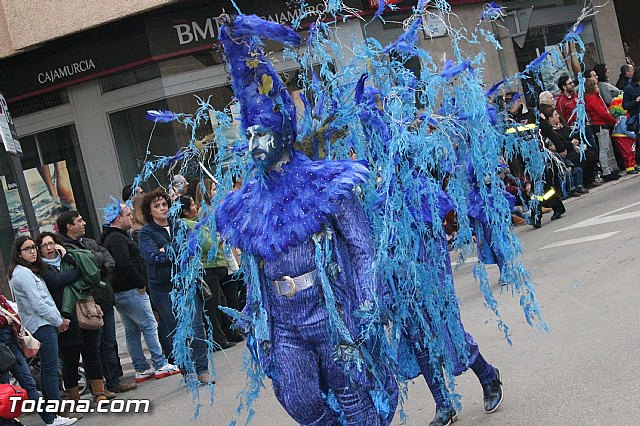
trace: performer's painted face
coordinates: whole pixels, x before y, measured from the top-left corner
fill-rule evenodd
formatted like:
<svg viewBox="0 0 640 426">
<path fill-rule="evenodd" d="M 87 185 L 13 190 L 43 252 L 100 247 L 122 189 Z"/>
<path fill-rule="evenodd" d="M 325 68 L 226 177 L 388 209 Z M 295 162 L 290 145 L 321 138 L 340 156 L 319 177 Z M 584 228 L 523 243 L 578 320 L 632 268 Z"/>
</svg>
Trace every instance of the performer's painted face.
<svg viewBox="0 0 640 426">
<path fill-rule="evenodd" d="M 264 126 L 260 125 L 254 125 L 247 129 L 246 134 L 249 145 L 249 150 L 255 163 L 261 168 L 265 170 L 277 162 L 281 157 L 286 148 L 283 139 L 279 134 Z"/>
</svg>

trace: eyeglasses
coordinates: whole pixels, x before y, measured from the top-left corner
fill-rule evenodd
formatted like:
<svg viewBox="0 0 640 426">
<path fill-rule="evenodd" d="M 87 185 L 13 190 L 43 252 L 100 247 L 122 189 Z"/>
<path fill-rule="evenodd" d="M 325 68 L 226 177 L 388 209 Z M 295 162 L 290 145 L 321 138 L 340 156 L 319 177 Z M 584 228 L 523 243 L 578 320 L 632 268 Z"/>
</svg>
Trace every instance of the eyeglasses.
<svg viewBox="0 0 640 426">
<path fill-rule="evenodd" d="M 55 246 L 55 242 L 48 242 L 50 243 L 45 243 L 41 245 L 41 248 L 49 248 Z"/>
<path fill-rule="evenodd" d="M 28 253 L 32 253 L 37 251 L 37 249 L 36 245 L 31 245 L 31 246 L 24 248 L 20 249 L 20 251 L 24 251 Z"/>
<path fill-rule="evenodd" d="M 567 85 L 575 85 L 575 82 L 571 81 L 570 81 L 565 84 Z"/>
</svg>

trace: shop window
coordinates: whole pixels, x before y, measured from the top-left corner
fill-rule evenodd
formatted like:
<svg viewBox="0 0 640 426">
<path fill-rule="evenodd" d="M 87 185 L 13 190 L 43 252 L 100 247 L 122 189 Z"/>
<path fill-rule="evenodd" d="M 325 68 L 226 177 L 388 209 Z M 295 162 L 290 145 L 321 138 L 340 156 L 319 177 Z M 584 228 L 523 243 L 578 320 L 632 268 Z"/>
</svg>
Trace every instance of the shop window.
<svg viewBox="0 0 640 426">
<path fill-rule="evenodd" d="M 20 138 L 23 154 L 20 159 L 30 196 L 41 231 L 54 231 L 55 220 L 60 213 L 67 210 L 78 210 L 87 222 L 87 234 L 94 237 L 98 230 L 95 226 L 95 217 L 81 154 L 78 147 L 75 125 L 69 125 Z M 15 182 L 15 178 L 8 168 L 2 167 L 3 174 L 0 178 L 3 190 L 0 202 L 0 210 L 9 214 L 0 223 L 0 244 L 3 248 L 10 244 L 16 234 L 27 232 L 26 220 Z"/>
<path fill-rule="evenodd" d="M 222 64 L 221 52 L 215 51 L 208 49 L 206 51 L 200 52 L 190 55 L 147 64 L 131 69 L 125 70 L 100 79 L 101 86 L 104 93 L 159 78 L 197 70 Z"/>
<path fill-rule="evenodd" d="M 30 97 L 19 101 L 9 103 L 11 111 L 12 117 L 15 118 L 69 103 L 69 98 L 66 89 L 56 91 Z"/>
<path fill-rule="evenodd" d="M 575 47 L 561 41 L 574 23 L 564 23 L 562 24 L 534 27 L 529 28 L 522 49 L 514 41 L 514 48 L 519 70 L 523 71 L 528 64 L 546 51 L 550 51 L 548 58 L 535 79 L 527 80 L 524 85 L 529 105 L 534 105 L 537 96 L 529 91 L 529 86 L 537 92 L 547 90 L 553 93 L 558 93 L 557 79 L 564 74 L 574 75 L 581 71 L 581 67 L 575 56 L 570 54 L 576 52 Z M 598 51 L 592 21 L 587 21 L 583 32 L 581 36 L 585 46 L 584 64 L 583 69 L 592 69 L 595 64 L 601 61 Z"/>
<path fill-rule="evenodd" d="M 151 160 L 158 156 L 170 156 L 175 154 L 178 149 L 187 146 L 191 139 L 191 132 L 182 124 L 175 122 L 164 124 L 157 124 L 145 118 L 148 110 L 166 110 L 189 113 L 196 111 L 199 106 L 196 96 L 208 101 L 216 110 L 223 110 L 232 100 L 233 93 L 230 86 L 222 86 L 153 102 L 109 114 L 109 118 L 114 138 L 122 176 L 125 183 L 130 183 L 142 169 L 146 160 Z M 209 141 L 213 139 L 213 129 L 210 123 L 204 123 L 196 131 L 197 140 Z M 160 184 L 165 185 L 166 176 L 159 175 Z M 190 172 L 196 176 L 199 172 L 194 169 Z"/>
<path fill-rule="evenodd" d="M 108 114 L 115 143 L 121 171 L 124 183 L 130 183 L 141 172 L 146 160 L 153 159 L 158 156 L 170 156 L 175 154 L 178 149 L 187 146 L 191 139 L 191 131 L 182 124 L 175 122 L 157 125 L 145 118 L 148 110 L 166 110 L 189 113 L 196 111 L 199 107 L 197 97 L 205 100 L 209 99 L 211 106 L 220 111 L 224 110 L 233 100 L 233 92 L 230 86 L 222 86 L 165 99 Z M 291 93 L 298 91 L 299 70 L 290 70 L 279 74 Z M 204 123 L 196 130 L 196 139 L 206 142 L 213 140 L 213 129 L 210 123 Z M 292 97 L 300 115 L 302 106 L 299 97 L 293 93 Z M 239 137 L 239 122 L 235 121 L 231 131 L 236 133 L 228 137 Z M 186 172 L 192 174 L 187 178 L 193 178 L 199 175 L 199 170 L 195 168 Z M 166 176 L 159 175 L 160 184 L 166 185 Z M 320 67 L 315 66 L 317 73 Z"/>
</svg>

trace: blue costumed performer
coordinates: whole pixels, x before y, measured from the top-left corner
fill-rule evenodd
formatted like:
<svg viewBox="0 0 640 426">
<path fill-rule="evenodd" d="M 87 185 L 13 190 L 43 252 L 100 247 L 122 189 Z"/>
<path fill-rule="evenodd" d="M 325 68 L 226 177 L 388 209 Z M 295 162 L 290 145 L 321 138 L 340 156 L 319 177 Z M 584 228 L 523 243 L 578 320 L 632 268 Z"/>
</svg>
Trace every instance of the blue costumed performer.
<svg viewBox="0 0 640 426">
<path fill-rule="evenodd" d="M 360 312 L 375 305 L 381 291 L 371 273 L 373 255 L 371 229 L 363 209 L 353 190 L 368 177 L 368 170 L 361 163 L 350 161 L 313 161 L 292 149 L 297 137 L 295 108 L 285 86 L 262 53 L 259 36 L 294 45 L 299 43 L 299 37 L 293 30 L 251 15 L 224 17 L 220 37 L 228 63 L 234 92 L 240 103 L 242 126 L 246 133 L 255 172 L 254 178 L 246 181 L 241 189 L 228 195 L 216 210 L 218 228 L 223 238 L 243 251 L 248 263 L 247 304 L 236 323 L 246 328 L 248 346 L 266 374 L 272 381 L 276 397 L 291 417 L 301 425 L 387 425 L 394 415 L 397 396 L 397 386 L 391 374 L 379 374 L 368 367 L 376 360 L 360 338 L 362 324 Z M 383 393 L 375 382 L 387 385 Z"/>
<path fill-rule="evenodd" d="M 421 211 L 417 212 L 420 216 L 416 218 L 424 224 L 423 246 L 420 255 L 425 266 L 435 272 L 432 276 L 435 280 L 430 287 L 438 291 L 430 296 L 443 299 L 442 303 L 434 305 L 447 307 L 440 311 L 439 321 L 435 321 L 426 313 L 433 334 L 444 341 L 444 352 L 440 355 L 448 357 L 453 366 L 453 374 L 458 376 L 470 368 L 477 376 L 483 390 L 484 408 L 487 413 L 493 413 L 499 408 L 503 398 L 502 385 L 499 371 L 485 360 L 472 336 L 463 329 L 453 279 L 453 274 L 444 230 L 435 228 L 433 222 L 433 214 L 439 214 L 439 224 L 454 206 L 448 194 L 439 188 L 436 182 L 431 179 L 424 179 Z M 430 356 L 428 345 L 424 344 L 425 336 L 413 332 L 422 328 L 410 328 L 407 333 L 414 346 L 418 363 L 436 404 L 436 414 L 429 426 L 446 426 L 457 420 L 457 412 L 444 380 L 442 369 L 443 361 L 435 366 Z M 462 348 L 455 344 L 453 334 L 461 333 L 464 337 Z"/>
<path fill-rule="evenodd" d="M 507 285 L 507 280 L 503 275 L 505 260 L 505 256 L 502 252 L 508 245 L 507 237 L 499 234 L 495 235 L 492 225 L 489 220 L 486 209 L 493 209 L 494 200 L 492 195 L 484 197 L 481 195 L 476 174 L 471 159 L 467 157 L 467 176 L 470 187 L 469 194 L 468 216 L 475 235 L 477 247 L 477 256 L 480 263 L 487 264 L 496 264 L 500 272 L 500 277 L 499 281 L 502 286 Z M 502 188 L 498 196 L 502 195 L 508 202 L 510 212 L 515 204 L 516 200 L 514 196 Z M 488 176 L 483 178 L 486 185 L 491 185 L 491 180 Z M 499 244 L 493 240 L 501 237 L 504 241 Z"/>
<path fill-rule="evenodd" d="M 486 362 L 472 336 L 465 331 L 460 318 L 460 311 L 454 285 L 452 268 L 442 221 L 455 206 L 451 198 L 425 169 L 417 165 L 412 147 L 408 147 L 404 156 L 396 156 L 393 162 L 397 168 L 391 185 L 383 191 L 377 204 L 379 209 L 383 209 L 389 198 L 401 198 L 404 208 L 399 211 L 397 221 L 412 224 L 404 230 L 412 237 L 394 237 L 387 246 L 396 248 L 395 257 L 407 252 L 406 241 L 413 241 L 416 261 L 412 266 L 397 271 L 397 276 L 392 277 L 395 296 L 388 307 L 392 310 L 390 315 L 400 327 L 401 333 L 398 349 L 398 375 L 405 379 L 413 379 L 422 373 L 436 404 L 436 414 L 428 426 L 446 426 L 457 420 L 458 415 L 453 398 L 445 382 L 444 366 L 449 365 L 454 376 L 458 376 L 470 368 L 477 376 L 483 389 L 485 411 L 489 413 L 495 412 L 502 402 L 503 394 L 499 371 Z M 356 101 L 361 107 L 360 118 L 365 134 L 372 140 L 375 134 L 384 141 L 385 150 L 389 149 L 392 130 L 379 106 L 384 104 L 379 90 L 370 87 L 363 88 L 366 73 L 360 80 Z M 420 277 L 421 282 L 413 284 L 412 277 Z"/>
</svg>

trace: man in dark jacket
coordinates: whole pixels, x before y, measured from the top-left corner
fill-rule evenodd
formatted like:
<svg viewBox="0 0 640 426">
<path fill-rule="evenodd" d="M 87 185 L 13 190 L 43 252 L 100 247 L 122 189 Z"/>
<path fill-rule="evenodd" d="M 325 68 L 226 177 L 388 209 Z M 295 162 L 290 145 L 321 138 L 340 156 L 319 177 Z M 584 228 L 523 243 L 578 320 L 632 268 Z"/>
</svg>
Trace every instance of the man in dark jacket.
<svg viewBox="0 0 640 426">
<path fill-rule="evenodd" d="M 616 85 L 617 88 L 624 91 L 627 86 L 631 85 L 632 77 L 634 73 L 634 67 L 628 64 L 622 66 L 620 70 L 620 75 Z"/>
<path fill-rule="evenodd" d="M 627 129 L 637 134 L 640 133 L 640 69 L 634 71 L 631 81 L 631 84 L 624 89 L 623 100 L 623 108 L 628 111 L 629 117 L 627 121 Z M 636 161 L 640 160 L 639 143 L 636 138 Z"/>
<path fill-rule="evenodd" d="M 65 248 L 90 250 L 94 255 L 101 272 L 101 278 L 106 284 L 105 291 L 94 290 L 94 299 L 100 306 L 103 311 L 104 324 L 100 340 L 99 349 L 103 372 L 108 390 L 117 389 L 121 391 L 134 389 L 130 385 L 120 384 L 120 378 L 122 369 L 118 355 L 118 351 L 115 324 L 114 295 L 110 282 L 115 266 L 115 261 L 107 249 L 99 245 L 95 240 L 85 237 L 86 223 L 79 212 L 72 210 L 61 213 L 56 220 L 60 242 Z M 115 393 L 107 392 L 107 397 L 111 398 L 115 397 Z"/>
<path fill-rule="evenodd" d="M 149 298 L 145 290 L 147 282 L 145 264 L 138 247 L 128 233 L 132 225 L 133 217 L 131 209 L 124 204 L 120 204 L 115 214 L 105 220 L 110 221 L 109 226 L 105 227 L 99 242 L 111 253 L 115 261 L 115 269 L 113 273 L 111 282 L 115 293 L 115 305 L 119 313 L 125 329 L 127 348 L 136 371 L 136 384 L 154 377 L 159 378 L 175 374 L 180 371 L 177 367 L 169 363 L 163 353 L 158 336 L 158 325 L 153 314 Z M 151 354 L 154 366 L 151 368 L 143 352 L 141 341 L 141 333 Z"/>
</svg>

